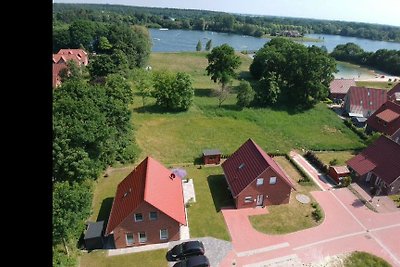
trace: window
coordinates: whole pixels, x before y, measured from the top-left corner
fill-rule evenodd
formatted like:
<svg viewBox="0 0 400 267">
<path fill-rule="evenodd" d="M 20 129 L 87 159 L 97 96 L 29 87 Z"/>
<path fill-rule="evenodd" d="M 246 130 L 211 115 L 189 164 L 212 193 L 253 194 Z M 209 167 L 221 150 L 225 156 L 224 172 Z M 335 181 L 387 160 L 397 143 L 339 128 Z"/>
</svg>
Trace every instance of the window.
<svg viewBox="0 0 400 267">
<path fill-rule="evenodd" d="M 277 182 L 276 177 L 270 177 L 269 185 L 270 184 L 276 184 L 276 180 Z"/>
<path fill-rule="evenodd" d="M 243 163 L 239 165 L 239 170 L 242 169 L 245 165 L 245 163 Z"/>
<path fill-rule="evenodd" d="M 132 245 L 134 242 L 134 237 L 132 233 L 126 233 L 126 244 L 128 245 Z"/>
<path fill-rule="evenodd" d="M 135 219 L 136 222 L 140 222 L 143 221 L 143 217 L 142 213 L 137 213 L 134 215 Z"/>
<path fill-rule="evenodd" d="M 158 215 L 157 212 L 150 212 L 149 215 L 149 219 L 152 220 L 157 220 L 158 219 Z"/>
<path fill-rule="evenodd" d="M 252 196 L 247 196 L 246 198 L 245 196 L 244 202 L 247 203 L 252 203 L 253 201 L 253 200 Z"/>
<path fill-rule="evenodd" d="M 263 185 L 264 182 L 264 178 L 258 178 L 256 184 L 258 186 Z"/>
<path fill-rule="evenodd" d="M 160 240 L 164 240 L 168 239 L 168 229 L 161 229 L 160 232 Z"/>
<path fill-rule="evenodd" d="M 138 234 L 139 238 L 139 242 L 142 243 L 146 243 L 147 241 L 147 237 L 145 232 L 139 232 Z"/>
</svg>

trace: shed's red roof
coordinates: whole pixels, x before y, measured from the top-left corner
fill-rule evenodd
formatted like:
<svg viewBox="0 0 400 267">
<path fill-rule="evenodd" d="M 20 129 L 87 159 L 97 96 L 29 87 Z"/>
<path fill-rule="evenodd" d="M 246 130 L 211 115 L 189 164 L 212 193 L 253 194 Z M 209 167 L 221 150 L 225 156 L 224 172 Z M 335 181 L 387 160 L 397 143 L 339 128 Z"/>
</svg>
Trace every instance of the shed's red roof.
<svg viewBox="0 0 400 267">
<path fill-rule="evenodd" d="M 363 111 L 371 111 L 371 114 L 377 110 L 381 105 L 387 101 L 387 91 L 383 89 L 370 88 L 362 87 L 351 86 L 348 92 L 346 97 L 346 101 L 350 101 L 350 109 L 349 113 L 363 113 Z"/>
<path fill-rule="evenodd" d="M 276 173 L 279 176 L 294 189 L 294 186 L 289 178 L 285 174 L 278 164 L 251 139 L 248 139 L 245 143 L 228 158 L 222 165 L 222 167 L 234 198 L 241 192 L 264 171 L 270 166 Z"/>
<path fill-rule="evenodd" d="M 106 235 L 110 234 L 126 217 L 132 214 L 141 203 L 146 202 L 150 204 L 176 221 L 182 224 L 186 225 L 186 220 L 182 187 L 182 179 L 178 177 L 170 179 L 171 171 L 151 157 L 147 157 L 118 185 L 106 230 Z"/>
<path fill-rule="evenodd" d="M 330 87 L 330 93 L 335 94 L 346 94 L 351 86 L 356 86 L 355 80 L 353 79 L 334 79 L 330 84 L 329 89 Z"/>
<path fill-rule="evenodd" d="M 400 105 L 395 102 L 387 101 L 375 112 L 369 117 L 367 121 L 367 125 L 374 130 L 390 135 L 394 134 L 400 127 Z"/>
<path fill-rule="evenodd" d="M 373 172 L 374 173 L 389 185 L 399 177 L 400 177 L 400 162 L 399 158 L 400 152 L 400 144 L 397 143 L 390 139 L 385 136 L 380 136 L 377 140 L 365 149 L 359 154 L 351 159 L 347 161 L 348 166 L 350 167 L 360 175 L 364 175 L 369 172 Z"/>
<path fill-rule="evenodd" d="M 348 166 L 331 166 L 331 167 L 335 172 L 335 173 L 339 174 L 343 174 L 348 173 L 350 172 L 347 167 Z"/>
</svg>

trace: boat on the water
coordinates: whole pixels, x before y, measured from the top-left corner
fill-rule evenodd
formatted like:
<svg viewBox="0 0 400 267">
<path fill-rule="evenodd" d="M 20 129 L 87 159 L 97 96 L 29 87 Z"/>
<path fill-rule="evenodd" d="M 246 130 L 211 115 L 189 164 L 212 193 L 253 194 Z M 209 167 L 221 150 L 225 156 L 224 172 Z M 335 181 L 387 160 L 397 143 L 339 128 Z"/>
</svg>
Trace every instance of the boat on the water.
<svg viewBox="0 0 400 267">
<path fill-rule="evenodd" d="M 164 31 L 168 30 L 168 28 L 159 28 L 160 31 Z"/>
</svg>

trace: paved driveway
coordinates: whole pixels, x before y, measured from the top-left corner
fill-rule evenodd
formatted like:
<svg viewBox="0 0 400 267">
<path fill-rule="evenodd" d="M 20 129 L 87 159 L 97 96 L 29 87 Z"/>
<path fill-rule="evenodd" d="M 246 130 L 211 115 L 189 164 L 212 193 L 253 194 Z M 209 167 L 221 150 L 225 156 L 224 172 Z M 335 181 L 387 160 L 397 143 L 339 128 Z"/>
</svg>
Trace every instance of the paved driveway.
<svg viewBox="0 0 400 267">
<path fill-rule="evenodd" d="M 324 222 L 316 227 L 284 235 L 268 235 L 260 233 L 253 229 L 248 219 L 249 215 L 254 213 L 255 209 L 238 210 L 225 208 L 222 212 L 232 238 L 233 249 L 218 266 L 232 266 L 233 261 L 238 266 L 271 266 L 280 262 L 287 262 L 287 266 L 298 266 L 299 262 L 308 263 L 321 260 L 325 257 L 357 250 L 367 251 L 385 259 L 394 266 L 400 266 L 400 212 L 380 214 L 372 212 L 367 208 L 346 188 L 335 190 L 319 191 L 311 193 L 323 209 L 325 214 Z M 264 209 L 264 213 L 268 211 Z"/>
</svg>

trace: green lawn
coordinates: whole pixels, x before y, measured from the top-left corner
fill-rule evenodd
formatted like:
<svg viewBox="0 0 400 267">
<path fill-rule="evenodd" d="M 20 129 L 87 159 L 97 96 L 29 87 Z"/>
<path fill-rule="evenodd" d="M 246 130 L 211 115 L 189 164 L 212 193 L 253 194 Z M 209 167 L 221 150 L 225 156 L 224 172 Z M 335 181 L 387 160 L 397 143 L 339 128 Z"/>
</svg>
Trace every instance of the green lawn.
<svg viewBox="0 0 400 267">
<path fill-rule="evenodd" d="M 288 204 L 286 204 L 275 206 L 268 206 L 269 214 L 250 216 L 250 221 L 255 229 L 266 234 L 285 234 L 305 229 L 319 225 L 323 220 L 317 222 L 313 219 L 312 214 L 313 209 L 310 204 L 315 201 L 309 192 L 313 191 L 318 191 L 319 189 L 315 184 L 304 186 L 296 183 L 296 191 L 292 191 L 290 200 Z M 301 175 L 285 157 L 284 156 L 274 157 L 274 159 L 285 171 L 291 179 L 297 182 L 301 179 Z M 310 197 L 311 202 L 306 204 L 302 204 L 296 200 L 295 196 L 299 193 L 304 194 Z"/>
<path fill-rule="evenodd" d="M 85 253 L 81 256 L 80 261 L 80 267 L 109 267 L 113 266 L 118 267 L 140 267 L 144 266 L 149 267 L 156 267 L 169 266 L 165 258 L 165 255 L 167 251 L 166 249 L 161 249 L 159 250 L 151 251 L 147 252 L 135 253 L 128 254 L 115 256 L 107 256 L 105 251 L 94 251 L 89 253 Z"/>
<path fill-rule="evenodd" d="M 318 157 L 324 164 L 329 165 L 329 162 L 335 159 L 337 159 L 337 165 L 345 165 L 346 161 L 350 159 L 356 155 L 356 154 L 358 154 L 353 151 L 323 151 L 321 152 L 315 152 L 315 153 Z"/>
<path fill-rule="evenodd" d="M 400 208 L 400 194 L 397 194 L 393 195 L 389 195 L 389 198 L 393 200 L 393 201 L 398 208 Z"/>
<path fill-rule="evenodd" d="M 365 267 L 369 266 L 374 267 L 391 267 L 391 266 L 388 262 L 381 258 L 366 252 L 362 252 L 356 251 L 346 258 L 344 262 L 344 267 Z"/>
<path fill-rule="evenodd" d="M 362 86 L 372 88 L 390 89 L 391 89 L 399 82 L 388 82 L 370 81 L 356 81 L 356 85 L 361 87 Z"/>
</svg>

